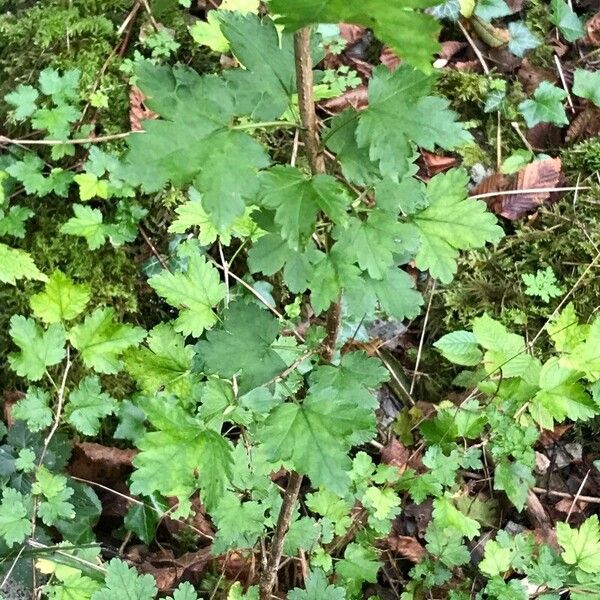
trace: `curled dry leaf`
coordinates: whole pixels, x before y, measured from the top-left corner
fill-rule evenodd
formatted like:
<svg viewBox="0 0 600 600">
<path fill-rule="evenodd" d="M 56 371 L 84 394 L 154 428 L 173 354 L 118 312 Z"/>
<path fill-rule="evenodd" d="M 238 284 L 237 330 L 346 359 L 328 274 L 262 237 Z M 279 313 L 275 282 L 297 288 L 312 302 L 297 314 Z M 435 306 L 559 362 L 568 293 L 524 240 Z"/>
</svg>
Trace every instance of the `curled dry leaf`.
<svg viewBox="0 0 600 600">
<path fill-rule="evenodd" d="M 25 397 L 24 393 L 16 391 L 7 391 L 4 393 L 3 412 L 3 417 L 5 423 L 9 428 L 13 426 L 15 421 L 12 415 L 12 407 L 20 400 Z"/>
<path fill-rule="evenodd" d="M 432 177 L 437 174 L 453 168 L 457 164 L 457 159 L 454 157 L 439 155 L 423 150 L 422 149 L 419 162 L 428 177 Z"/>
<path fill-rule="evenodd" d="M 360 40 L 364 36 L 365 32 L 365 28 L 361 26 L 352 24 L 340 23 L 339 25 L 340 35 L 349 45 L 353 44 Z"/>
<path fill-rule="evenodd" d="M 157 114 L 147 108 L 144 103 L 145 97 L 141 90 L 135 86 L 133 86 L 130 91 L 129 95 L 130 105 L 130 113 L 129 113 L 131 129 L 133 131 L 140 131 L 143 129 L 142 124 L 142 120 L 154 119 L 159 118 Z"/>
<path fill-rule="evenodd" d="M 362 85 L 354 89 L 346 91 L 339 97 L 329 99 L 320 103 L 320 106 L 330 114 L 336 114 L 344 110 L 349 107 L 351 107 L 357 110 L 362 110 L 366 108 L 368 104 L 368 96 L 367 87 Z"/>
<path fill-rule="evenodd" d="M 417 539 L 411 536 L 404 536 L 392 534 L 388 537 L 387 542 L 389 549 L 410 561 L 414 563 L 418 563 L 422 560 L 426 553 L 424 548 Z"/>
<path fill-rule="evenodd" d="M 448 61 L 455 57 L 458 53 L 462 51 L 469 46 L 467 43 L 458 41 L 446 41 L 441 43 L 441 49 L 438 55 L 440 59 L 445 59 Z"/>
<path fill-rule="evenodd" d="M 587 32 L 586 41 L 590 44 L 597 47 L 600 47 L 600 13 L 597 13 L 588 20 L 586 24 L 586 34 Z"/>
</svg>

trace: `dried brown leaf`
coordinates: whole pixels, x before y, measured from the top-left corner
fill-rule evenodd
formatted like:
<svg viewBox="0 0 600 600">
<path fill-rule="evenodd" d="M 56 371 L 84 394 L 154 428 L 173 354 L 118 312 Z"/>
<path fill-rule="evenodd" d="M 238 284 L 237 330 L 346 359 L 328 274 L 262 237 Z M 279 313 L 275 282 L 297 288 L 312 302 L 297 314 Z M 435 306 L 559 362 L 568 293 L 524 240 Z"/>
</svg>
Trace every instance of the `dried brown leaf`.
<svg viewBox="0 0 600 600">
<path fill-rule="evenodd" d="M 391 533 L 387 541 L 389 549 L 410 561 L 414 563 L 418 563 L 422 560 L 426 553 L 425 549 L 415 537 L 396 535 Z"/>
<path fill-rule="evenodd" d="M 551 158 L 531 163 L 518 172 L 514 189 L 521 190 L 547 189 L 556 187 L 561 177 L 561 158 Z M 550 191 L 531 191 L 526 193 L 514 194 L 508 194 L 501 198 L 501 205 L 498 214 L 510 220 L 515 220 L 529 213 L 534 212 L 538 207 L 549 199 Z"/>
<path fill-rule="evenodd" d="M 129 95 L 130 107 L 130 123 L 132 131 L 139 131 L 143 130 L 142 123 L 143 120 L 159 118 L 157 114 L 147 108 L 144 103 L 145 97 L 142 91 L 134 85 L 130 91 Z"/>
<path fill-rule="evenodd" d="M 592 46 L 600 47 L 600 13 L 597 13 L 588 20 L 586 24 L 586 30 L 587 34 L 586 39 Z"/>
<path fill-rule="evenodd" d="M 410 457 L 410 450 L 402 444 L 397 438 L 393 437 L 390 441 L 381 451 L 381 458 L 384 463 L 397 467 L 401 474 L 406 470 L 408 461 Z"/>
<path fill-rule="evenodd" d="M 344 110 L 349 107 L 351 107 L 357 110 L 362 110 L 368 106 L 368 96 L 367 87 L 362 85 L 354 89 L 346 91 L 339 97 L 326 100 L 320 103 L 320 106 L 325 110 L 331 114 L 336 114 Z"/>
</svg>

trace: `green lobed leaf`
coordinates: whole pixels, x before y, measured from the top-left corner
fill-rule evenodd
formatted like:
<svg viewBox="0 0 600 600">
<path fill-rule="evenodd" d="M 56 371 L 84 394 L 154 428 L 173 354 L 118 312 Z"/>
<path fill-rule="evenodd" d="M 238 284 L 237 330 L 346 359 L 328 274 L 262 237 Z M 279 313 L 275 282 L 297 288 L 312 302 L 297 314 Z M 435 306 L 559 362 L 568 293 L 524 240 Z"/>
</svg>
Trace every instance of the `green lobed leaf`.
<svg viewBox="0 0 600 600">
<path fill-rule="evenodd" d="M 47 279 L 45 275 L 39 271 L 29 253 L 22 250 L 10 247 L 4 244 L 0 243 L 0 282 L 15 285 L 16 281 L 23 279 L 29 279 L 41 281 L 46 281 Z"/>
<path fill-rule="evenodd" d="M 424 74 L 405 65 L 401 65 L 393 74 L 385 67 L 375 68 L 369 84 L 369 105 L 360 115 L 356 135 L 359 147 L 369 147 L 369 155 L 374 162 L 378 162 L 382 173 L 395 180 L 403 176 L 408 172 L 413 153 L 412 143 L 431 151 L 437 146 L 447 149 L 452 149 L 470 141 L 472 137 L 456 119 L 457 115 L 448 108 L 448 101 L 436 96 L 429 95 L 432 91 L 435 78 Z"/>
<path fill-rule="evenodd" d="M 584 36 L 586 32 L 580 17 L 576 14 L 568 3 L 564 0 L 551 0 L 550 7 L 550 14 L 549 19 L 551 23 L 558 27 L 562 35 L 569 42 L 573 42 Z"/>
<path fill-rule="evenodd" d="M 10 547 L 17 543 L 22 543 L 32 530 L 32 525 L 25 496 L 12 488 L 5 486 L 2 492 L 2 501 L 0 504 L 0 536 L 6 543 Z"/>
<path fill-rule="evenodd" d="M 85 365 L 99 373 L 115 374 L 122 369 L 123 364 L 119 357 L 128 349 L 139 344 L 144 338 L 146 333 L 142 328 L 114 322 L 115 312 L 113 308 L 98 308 L 91 315 L 87 316 L 83 323 L 72 328 L 69 334 L 69 339 L 71 343 L 80 353 Z"/>
<path fill-rule="evenodd" d="M 191 373 L 191 367 L 194 354 L 193 346 L 185 344 L 185 337 L 175 331 L 172 325 L 168 323 L 161 323 L 150 331 L 146 340 L 147 347 L 132 348 L 124 357 L 127 371 L 136 381 L 141 389 L 148 393 L 154 393 L 161 389 L 183 395 L 191 390 L 192 384 L 197 380 Z"/>
<path fill-rule="evenodd" d="M 39 381 L 46 372 L 47 367 L 56 365 L 62 361 L 66 355 L 65 346 L 65 331 L 61 324 L 51 324 L 45 332 L 34 320 L 15 314 L 10 321 L 10 335 L 16 345 L 22 350 L 18 353 L 11 353 L 8 358 L 11 367 L 20 377 L 25 377 L 31 381 Z"/>
<path fill-rule="evenodd" d="M 573 529 L 565 523 L 557 523 L 556 527 L 556 531 L 558 542 L 563 548 L 561 555 L 562 559 L 569 565 L 573 565 L 587 573 L 593 573 L 597 574 L 600 570 L 600 524 L 597 515 L 593 515 L 585 520 L 579 529 Z"/>
<path fill-rule="evenodd" d="M 35 214 L 30 209 L 20 206 L 12 206 L 7 214 L 0 210 L 0 215 L 4 214 L 0 218 L 0 236 L 10 235 L 19 238 L 23 238 L 25 235 L 25 222 Z"/>
<path fill-rule="evenodd" d="M 73 204 L 73 211 L 75 216 L 71 218 L 61 226 L 59 231 L 64 234 L 78 236 L 85 238 L 89 248 L 93 250 L 100 248 L 105 242 L 107 235 L 106 227 L 103 223 L 103 216 L 100 210 L 95 208 L 78 204 Z"/>
<path fill-rule="evenodd" d="M 36 387 L 31 386 L 28 390 L 26 396 L 17 402 L 12 409 L 12 415 L 14 419 L 22 420 L 26 422 L 29 430 L 33 432 L 38 432 L 48 427 L 52 423 L 53 417 L 53 412 L 49 406 L 50 400 L 50 394 L 46 391 Z"/>
<path fill-rule="evenodd" d="M 280 228 L 280 235 L 294 249 L 305 245 L 313 232 L 318 213 L 323 212 L 335 223 L 343 223 L 346 219 L 346 210 L 351 200 L 346 188 L 329 175 L 317 175 L 309 178 L 298 168 L 287 166 L 275 166 L 260 175 L 260 188 L 258 200 L 264 207 L 275 210 L 275 222 Z"/>
<path fill-rule="evenodd" d="M 240 390 L 244 393 L 265 383 L 284 371 L 287 365 L 272 347 L 280 332 L 280 325 L 276 319 L 255 304 L 244 304 L 239 302 L 230 305 L 224 316 L 223 328 L 209 332 L 204 340 L 199 342 L 196 347 L 205 372 L 228 378 L 239 375 Z"/>
<path fill-rule="evenodd" d="M 14 118 L 19 121 L 23 121 L 32 115 L 37 109 L 36 101 L 39 96 L 38 92 L 33 86 L 20 84 L 14 91 L 4 96 L 5 101 L 9 104 L 14 107 Z"/>
<path fill-rule="evenodd" d="M 306 581 L 305 589 L 295 588 L 288 593 L 288 600 L 346 600 L 346 592 L 343 588 L 330 584 L 324 572 L 320 569 L 316 569 L 311 571 Z"/>
<path fill-rule="evenodd" d="M 159 191 L 168 181 L 177 186 L 193 184 L 202 195 L 203 207 L 219 228 L 225 228 L 244 213 L 245 200 L 253 198 L 258 189 L 257 170 L 268 166 L 270 160 L 261 145 L 243 131 L 232 129 L 231 120 L 235 112 L 233 93 L 224 80 L 213 76 L 200 77 L 196 72 L 185 67 L 172 68 L 144 62 L 140 66 L 137 73 L 139 87 L 148 98 L 147 106 L 161 115 L 161 119 L 144 122 L 145 134 L 127 138 L 130 150 L 116 174 L 130 185 L 140 186 L 147 192 Z"/>
<path fill-rule="evenodd" d="M 126 563 L 115 557 L 108 563 L 104 587 L 92 595 L 91 600 L 114 600 L 117 598 L 124 600 L 154 600 L 157 590 L 154 578 L 149 574 L 139 575 L 135 569 L 128 567 Z"/>
<path fill-rule="evenodd" d="M 78 388 L 70 393 L 65 412 L 67 420 L 79 433 L 90 436 L 97 435 L 100 429 L 101 419 L 116 412 L 118 406 L 117 401 L 108 394 L 102 391 L 99 378 L 96 376 L 88 376 L 80 382 Z"/>
<path fill-rule="evenodd" d="M 269 461 L 276 465 L 284 465 L 309 476 L 314 486 L 321 486 L 341 494 L 345 493 L 349 483 L 348 472 L 351 468 L 351 462 L 347 453 L 356 441 L 354 437 L 357 431 L 365 431 L 362 442 L 371 437 L 374 425 L 374 417 L 371 410 L 359 407 L 354 400 L 335 393 L 334 388 L 324 388 L 309 394 L 301 404 L 291 403 L 282 404 L 275 408 L 268 417 L 264 425 L 258 432 L 259 439 L 262 443 Z"/>
<path fill-rule="evenodd" d="M 542 81 L 534 92 L 533 99 L 529 99 L 525 100 L 519 104 L 519 109 L 525 119 L 527 126 L 531 128 L 540 123 L 545 122 L 551 123 L 557 125 L 565 125 L 569 123 L 564 107 L 562 103 L 567 97 L 567 93 L 562 89 L 557 87 L 546 81 Z"/>
<path fill-rule="evenodd" d="M 429 270 L 432 276 L 444 283 L 450 283 L 457 269 L 456 259 L 460 250 L 484 247 L 487 242 L 496 243 L 503 237 L 503 232 L 494 215 L 488 212 L 484 202 L 467 198 L 466 186 L 468 182 L 467 172 L 461 169 L 452 169 L 446 173 L 437 175 L 431 179 L 427 187 L 427 195 L 430 201 L 429 206 L 412 217 L 412 223 L 421 236 L 421 246 L 415 258 L 416 266 L 422 270 Z"/>
<path fill-rule="evenodd" d="M 30 305 L 35 316 L 46 323 L 52 323 L 71 320 L 78 316 L 83 312 L 91 297 L 90 288 L 87 284 L 74 284 L 72 280 L 60 271 L 55 271 L 47 281 L 43 292 L 31 296 Z"/>
<path fill-rule="evenodd" d="M 592 72 L 581 69 L 576 69 L 574 74 L 573 93 L 581 97 L 589 100 L 598 107 L 600 107 L 600 72 Z"/>
<path fill-rule="evenodd" d="M 166 270 L 148 280 L 150 286 L 173 307 L 180 308 L 179 316 L 175 321 L 175 330 L 184 334 L 199 337 L 205 329 L 211 328 L 218 320 L 213 308 L 225 298 L 225 285 L 221 283 L 218 271 L 199 254 L 195 254 L 190 258 L 187 272 L 178 272 L 172 273 Z"/>
<path fill-rule="evenodd" d="M 230 442 L 214 431 L 205 429 L 200 421 L 187 415 L 182 408 L 162 397 L 154 397 L 144 402 L 143 407 L 147 418 L 156 430 L 144 434 L 136 443 L 140 451 L 133 461 L 136 469 L 132 475 L 130 488 L 132 493 L 150 496 L 156 492 L 166 496 L 175 496 L 185 502 L 193 492 L 199 488 L 203 502 L 209 510 L 216 506 L 232 473 L 232 450 Z"/>
<path fill-rule="evenodd" d="M 530 489 L 535 483 L 535 478 L 532 472 L 531 468 L 517 461 L 513 462 L 506 460 L 502 460 L 496 466 L 494 478 L 494 489 L 503 490 L 518 511 L 522 510 L 525 504 Z"/>
<path fill-rule="evenodd" d="M 519 57 L 523 57 L 526 52 L 539 46 L 541 42 L 539 38 L 522 22 L 518 21 L 514 21 L 508 24 L 508 30 L 510 38 L 508 45 L 509 51 Z"/>
</svg>

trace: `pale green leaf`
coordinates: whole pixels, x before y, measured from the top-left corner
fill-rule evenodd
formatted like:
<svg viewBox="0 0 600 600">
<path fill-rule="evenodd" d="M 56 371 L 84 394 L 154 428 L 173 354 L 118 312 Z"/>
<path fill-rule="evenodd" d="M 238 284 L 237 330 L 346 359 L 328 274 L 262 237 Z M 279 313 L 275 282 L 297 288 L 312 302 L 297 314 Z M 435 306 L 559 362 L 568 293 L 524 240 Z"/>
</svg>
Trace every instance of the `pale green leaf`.
<svg viewBox="0 0 600 600">
<path fill-rule="evenodd" d="M 47 281 L 43 292 L 31 296 L 30 305 L 35 316 L 46 323 L 51 323 L 72 320 L 83 312 L 91 297 L 89 286 L 84 284 L 74 284 L 72 280 L 60 271 L 55 271 Z"/>
<path fill-rule="evenodd" d="M 33 386 L 28 389 L 26 396 L 17 402 L 12 409 L 12 414 L 13 418 L 25 421 L 29 430 L 33 432 L 40 431 L 48 427 L 52 423 L 53 413 L 49 406 L 50 400 L 50 393 Z"/>
<path fill-rule="evenodd" d="M 154 600 L 157 590 L 154 578 L 150 574 L 139 575 L 135 569 L 130 567 L 124 562 L 119 559 L 115 558 L 108 563 L 104 587 L 92 595 L 91 600 L 129 600 Z"/>
<path fill-rule="evenodd" d="M 569 123 L 563 104 L 568 94 L 562 89 L 557 87 L 546 81 L 542 81 L 534 92 L 533 99 L 527 99 L 519 104 L 519 109 L 522 113 L 528 127 L 531 128 L 540 123 L 545 122 L 551 123 L 557 125 L 565 125 Z"/>
<path fill-rule="evenodd" d="M 466 366 L 474 366 L 479 364 L 482 360 L 483 356 L 478 346 L 476 338 L 473 333 L 466 331 L 456 331 L 445 335 L 433 344 L 441 353 L 446 359 L 455 364 Z"/>
<path fill-rule="evenodd" d="M 573 93 L 581 97 L 589 100 L 598 107 L 600 107 L 600 71 L 592 72 L 581 69 L 576 69 L 574 74 Z"/>
<path fill-rule="evenodd" d="M 87 317 L 83 323 L 74 327 L 69 334 L 69 339 L 72 344 L 80 353 L 86 366 L 100 373 L 114 374 L 121 370 L 123 363 L 119 358 L 122 353 L 131 347 L 139 344 L 145 338 L 145 331 L 141 328 L 114 322 L 115 313 L 113 308 L 95 309 L 92 314 Z"/>
<path fill-rule="evenodd" d="M 31 381 L 37 381 L 43 377 L 46 372 L 47 367 L 60 363 L 66 355 L 65 346 L 65 331 L 61 324 L 51 324 L 45 332 L 34 320 L 15 314 L 10 321 L 10 335 L 14 342 L 20 348 L 22 352 L 10 354 L 8 359 L 11 367 L 19 376 L 25 377 Z"/>
<path fill-rule="evenodd" d="M 22 250 L 9 247 L 4 244 L 0 243 L 0 282 L 15 285 L 17 280 L 26 279 L 30 279 L 42 281 L 48 280 L 45 275 L 39 271 L 29 253 Z"/>
<path fill-rule="evenodd" d="M 559 544 L 563 547 L 562 558 L 568 565 L 573 565 L 587 573 L 597 574 L 600 570 L 600 524 L 597 515 L 593 515 L 586 520 L 578 529 L 572 529 L 567 523 L 557 523 L 556 528 L 556 532 Z"/>
</svg>

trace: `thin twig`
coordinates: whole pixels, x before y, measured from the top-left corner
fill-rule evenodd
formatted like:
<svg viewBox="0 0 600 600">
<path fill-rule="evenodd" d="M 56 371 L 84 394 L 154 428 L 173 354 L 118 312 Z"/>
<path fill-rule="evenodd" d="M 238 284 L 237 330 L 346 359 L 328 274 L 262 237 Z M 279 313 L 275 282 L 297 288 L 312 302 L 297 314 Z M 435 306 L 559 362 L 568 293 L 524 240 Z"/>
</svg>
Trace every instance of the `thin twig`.
<svg viewBox="0 0 600 600">
<path fill-rule="evenodd" d="M 481 52 L 468 32 L 459 19 L 458 24 L 461 31 L 474 52 L 482 67 L 486 75 L 490 76 L 490 70 Z"/>
<path fill-rule="evenodd" d="M 225 258 L 221 242 L 219 240 L 218 247 L 219 253 L 224 274 L 224 281 L 226 289 L 225 307 L 228 307 L 230 299 L 229 280 L 229 265 Z"/>
<path fill-rule="evenodd" d="M 574 494 L 552 490 L 548 490 L 544 488 L 534 487 L 532 489 L 536 494 L 553 496 L 555 497 L 572 499 Z M 580 495 L 578 498 L 579 501 L 588 503 L 593 504 L 600 504 L 600 498 L 596 497 Z"/>
<path fill-rule="evenodd" d="M 0 144 L 11 144 L 23 146 L 38 145 L 44 146 L 63 145 L 74 145 L 100 143 L 114 140 L 126 138 L 134 134 L 144 134 L 144 131 L 131 131 L 121 133 L 95 137 L 93 138 L 84 138 L 65 140 L 40 140 L 18 139 L 13 139 L 0 135 Z"/>
<path fill-rule="evenodd" d="M 563 192 L 581 190 L 588 190 L 592 188 L 588 186 L 580 187 L 566 187 L 544 188 L 534 188 L 510 190 L 495 192 L 489 192 L 470 196 L 471 199 L 480 199 L 489 198 L 507 195 L 517 195 L 535 193 L 544 193 Z"/>
<path fill-rule="evenodd" d="M 0 584 L 0 590 L 2 590 L 7 583 L 11 576 L 17 564 L 25 549 L 25 545 L 23 545 L 15 558 L 5 576 Z"/>
<path fill-rule="evenodd" d="M 431 309 L 433 296 L 436 288 L 436 282 L 434 279 L 432 286 L 427 308 L 427 311 L 424 320 L 421 334 L 417 356 L 415 366 L 413 373 L 410 387 L 409 392 L 409 396 L 412 397 L 416 381 L 417 374 L 421 358 L 429 315 Z"/>
<path fill-rule="evenodd" d="M 574 498 L 572 502 L 569 510 L 565 520 L 565 524 L 569 522 L 572 512 L 578 500 L 581 496 L 581 492 L 582 492 L 584 488 L 590 473 L 589 468 L 580 485 Z"/>
<path fill-rule="evenodd" d="M 528 150 L 533 153 L 534 149 L 530 142 L 527 139 L 521 130 L 518 123 L 513 121 L 511 125 L 515 130 Z"/>
<path fill-rule="evenodd" d="M 567 101 L 571 110 L 571 112 L 575 112 L 575 108 L 572 99 L 569 89 L 567 85 L 562 66 L 559 58 L 555 53 L 554 60 L 558 70 L 560 78 L 563 88 L 566 93 L 567 97 Z"/>
<path fill-rule="evenodd" d="M 164 269 L 170 272 L 170 269 L 167 262 L 165 260 L 160 254 L 147 234 L 141 223 L 138 227 L 140 233 L 144 241 L 160 264 Z"/>
</svg>

